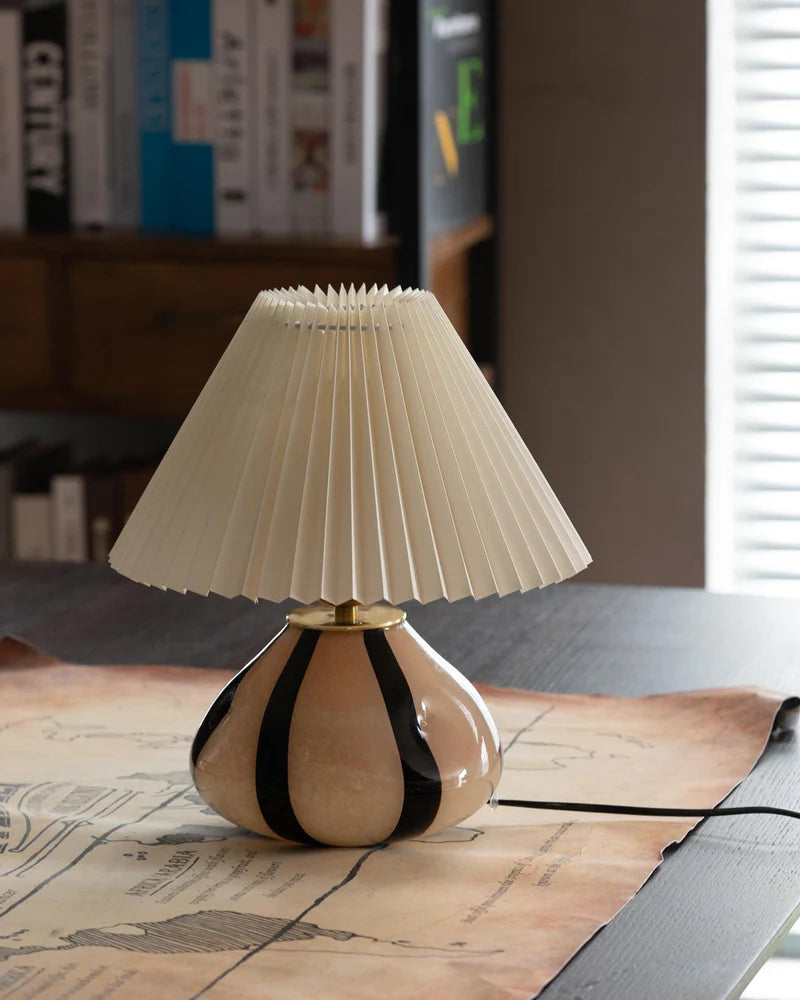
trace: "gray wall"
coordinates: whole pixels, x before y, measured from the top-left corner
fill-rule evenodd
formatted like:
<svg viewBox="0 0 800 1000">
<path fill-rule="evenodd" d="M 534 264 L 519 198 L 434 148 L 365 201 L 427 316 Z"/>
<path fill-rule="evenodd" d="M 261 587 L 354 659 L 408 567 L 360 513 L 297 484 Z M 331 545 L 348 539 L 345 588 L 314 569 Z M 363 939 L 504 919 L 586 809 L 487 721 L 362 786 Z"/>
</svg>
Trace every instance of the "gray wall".
<svg viewBox="0 0 800 1000">
<path fill-rule="evenodd" d="M 682 585 L 703 585 L 704 449 L 705 3 L 693 0 L 502 0 L 500 8 L 500 160 L 501 390 L 507 408 L 596 560 L 583 579 Z"/>
</svg>

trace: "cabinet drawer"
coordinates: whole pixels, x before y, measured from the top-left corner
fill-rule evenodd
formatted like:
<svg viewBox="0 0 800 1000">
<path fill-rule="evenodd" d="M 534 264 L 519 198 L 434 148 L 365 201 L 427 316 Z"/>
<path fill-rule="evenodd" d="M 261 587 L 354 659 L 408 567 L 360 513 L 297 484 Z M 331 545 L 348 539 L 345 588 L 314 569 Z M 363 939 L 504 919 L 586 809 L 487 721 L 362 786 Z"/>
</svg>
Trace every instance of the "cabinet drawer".
<svg viewBox="0 0 800 1000">
<path fill-rule="evenodd" d="M 47 300 L 47 267 L 44 261 L 32 258 L 0 257 L 0 392 L 10 390 L 16 392 L 49 388 L 51 379 L 51 360 Z"/>
<path fill-rule="evenodd" d="M 92 397 L 114 411 L 183 417 L 190 407 L 258 292 L 263 289 L 313 281 L 315 276 L 301 273 L 312 268 L 294 263 L 138 261 L 106 261 L 84 260 L 72 262 L 69 273 L 71 345 L 73 354 L 72 387 L 81 397 Z M 347 283 L 355 278 L 352 263 L 327 264 L 325 280 Z"/>
</svg>

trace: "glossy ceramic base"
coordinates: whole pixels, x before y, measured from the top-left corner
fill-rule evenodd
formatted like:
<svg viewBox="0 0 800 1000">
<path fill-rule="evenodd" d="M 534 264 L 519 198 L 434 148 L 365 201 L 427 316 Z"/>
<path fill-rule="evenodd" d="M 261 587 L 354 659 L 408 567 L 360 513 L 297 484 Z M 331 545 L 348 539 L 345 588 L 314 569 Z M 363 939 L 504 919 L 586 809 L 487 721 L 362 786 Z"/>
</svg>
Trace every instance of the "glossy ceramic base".
<svg viewBox="0 0 800 1000">
<path fill-rule="evenodd" d="M 215 701 L 199 729 L 192 748 L 193 777 L 200 795 L 218 814 L 251 831 L 297 842 L 353 847 L 418 836 L 452 826 L 471 815 L 492 796 L 501 773 L 499 735 L 487 707 L 474 687 L 403 622 L 390 627 L 353 631 L 320 630 L 288 624 L 265 649 L 230 682 Z"/>
</svg>

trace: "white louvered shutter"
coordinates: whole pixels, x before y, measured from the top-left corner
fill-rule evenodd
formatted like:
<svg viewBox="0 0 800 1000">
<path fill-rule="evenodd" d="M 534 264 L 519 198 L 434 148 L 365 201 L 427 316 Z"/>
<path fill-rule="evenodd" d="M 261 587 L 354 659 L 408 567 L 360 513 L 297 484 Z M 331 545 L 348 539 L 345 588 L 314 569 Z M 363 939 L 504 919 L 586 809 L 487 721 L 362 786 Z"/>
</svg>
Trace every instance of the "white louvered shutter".
<svg viewBox="0 0 800 1000">
<path fill-rule="evenodd" d="M 709 7 L 708 388 L 707 582 L 714 590 L 800 595 L 800 3 L 775 0 L 711 0 Z"/>
</svg>

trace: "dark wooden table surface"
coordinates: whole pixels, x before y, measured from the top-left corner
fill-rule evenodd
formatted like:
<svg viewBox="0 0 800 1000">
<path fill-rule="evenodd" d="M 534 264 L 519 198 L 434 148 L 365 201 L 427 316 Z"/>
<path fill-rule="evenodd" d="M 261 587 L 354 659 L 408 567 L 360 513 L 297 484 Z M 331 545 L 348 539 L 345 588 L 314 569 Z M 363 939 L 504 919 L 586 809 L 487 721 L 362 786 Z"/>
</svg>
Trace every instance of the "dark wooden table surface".
<svg viewBox="0 0 800 1000">
<path fill-rule="evenodd" d="M 473 680 L 546 691 L 589 692 L 630 695 L 728 685 L 759 684 L 790 694 L 800 693 L 800 601 L 708 595 L 699 591 L 564 584 L 528 595 L 409 608 L 412 623 L 431 644 Z M 582 950 L 541 996 L 549 1000 L 705 1000 L 737 995 L 800 909 L 800 822 L 775 816 L 708 819 L 679 849 L 669 852 L 662 866 L 627 907 Z M 262 646 L 282 622 L 286 608 L 274 605 L 177 595 L 132 584 L 103 567 L 0 563 L 0 631 L 28 639 L 63 658 L 82 663 L 170 663 L 234 669 Z M 800 809 L 800 751 L 796 732 L 771 743 L 755 770 L 728 800 L 731 804 L 766 803 Z"/>
</svg>

